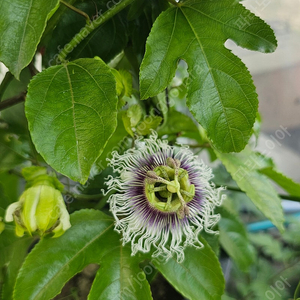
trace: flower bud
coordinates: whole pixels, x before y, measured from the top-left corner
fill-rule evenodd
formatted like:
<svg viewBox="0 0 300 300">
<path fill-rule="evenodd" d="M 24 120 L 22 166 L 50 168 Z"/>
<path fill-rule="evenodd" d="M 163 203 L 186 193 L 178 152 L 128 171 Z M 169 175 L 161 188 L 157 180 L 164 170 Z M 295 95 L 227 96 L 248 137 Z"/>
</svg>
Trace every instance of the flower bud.
<svg viewBox="0 0 300 300">
<path fill-rule="evenodd" d="M 17 236 L 23 236 L 26 230 L 31 235 L 36 233 L 42 236 L 53 231 L 55 237 L 62 235 L 71 225 L 69 219 L 69 215 L 66 209 L 64 201 L 61 192 L 57 187 L 60 187 L 57 179 L 44 173 L 42 175 L 39 169 L 39 175 L 36 171 L 36 177 L 30 174 L 31 178 L 27 184 L 28 187 L 20 197 L 18 202 L 12 203 L 7 209 L 5 219 L 8 222 L 15 221 L 16 227 L 16 232 Z M 23 175 L 27 173 L 24 171 Z"/>
</svg>

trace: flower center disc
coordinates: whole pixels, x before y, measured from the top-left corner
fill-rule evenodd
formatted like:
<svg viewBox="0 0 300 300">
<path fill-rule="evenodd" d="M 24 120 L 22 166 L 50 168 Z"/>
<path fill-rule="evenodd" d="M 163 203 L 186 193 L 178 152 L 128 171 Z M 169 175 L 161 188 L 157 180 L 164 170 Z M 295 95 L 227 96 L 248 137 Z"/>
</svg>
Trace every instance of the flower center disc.
<svg viewBox="0 0 300 300">
<path fill-rule="evenodd" d="M 192 184 L 190 184 L 188 172 L 175 164 L 172 166 L 160 166 L 156 167 L 153 171 L 150 171 L 148 176 L 145 180 L 145 193 L 148 200 L 151 205 L 157 209 L 163 212 L 177 212 L 177 213 L 181 219 L 188 213 L 183 213 L 188 210 L 186 204 L 192 200 L 195 194 L 195 186 Z"/>
</svg>

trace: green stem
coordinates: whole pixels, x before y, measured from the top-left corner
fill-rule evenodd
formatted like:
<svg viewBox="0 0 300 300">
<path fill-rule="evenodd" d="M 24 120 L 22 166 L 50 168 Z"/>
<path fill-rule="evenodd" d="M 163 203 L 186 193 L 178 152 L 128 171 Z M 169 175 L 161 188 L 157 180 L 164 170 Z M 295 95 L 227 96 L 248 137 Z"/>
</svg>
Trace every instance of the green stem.
<svg viewBox="0 0 300 300">
<path fill-rule="evenodd" d="M 189 148 L 211 148 L 211 145 L 209 143 L 205 143 L 203 144 L 189 145 L 188 144 Z"/>
<path fill-rule="evenodd" d="M 294 201 L 296 202 L 300 202 L 300 197 L 289 195 L 278 194 L 278 195 L 281 199 Z M 223 185 L 226 186 L 226 190 L 238 192 L 245 193 L 245 192 L 241 190 L 241 189 L 237 187 Z M 216 187 L 221 187 L 221 185 L 216 184 Z"/>
<path fill-rule="evenodd" d="M 25 97 L 26 93 L 24 92 L 22 92 L 22 93 L 11 98 L 5 100 L 1 102 L 0 103 L 0 111 L 15 105 L 17 104 L 25 101 Z"/>
<path fill-rule="evenodd" d="M 91 21 L 88 15 L 84 12 L 70 4 L 62 0 L 60 0 L 61 3 L 70 9 L 79 14 L 85 18 L 86 18 L 87 22 L 90 23 Z"/>
<path fill-rule="evenodd" d="M 12 174 L 17 176 L 21 178 L 24 178 L 21 172 L 18 171 L 14 169 L 12 169 L 7 172 L 10 174 Z"/>
<path fill-rule="evenodd" d="M 1 83 L 0 88 L 0 102 L 2 98 L 5 91 L 9 84 L 12 80 L 14 77 L 11 72 L 7 72 L 5 75 L 5 76 Z"/>
<path fill-rule="evenodd" d="M 73 49 L 79 45 L 85 38 L 97 28 L 103 24 L 134 1 L 135 0 L 123 0 L 123 1 L 116 4 L 110 8 L 96 19 L 89 24 L 86 24 L 74 37 L 69 43 L 65 45 L 64 49 L 59 53 L 58 58 L 59 62 L 63 62 L 65 61 L 68 54 L 73 51 Z M 114 3 L 112 2 L 107 2 L 110 3 Z"/>
<path fill-rule="evenodd" d="M 69 192 L 64 192 L 64 194 L 65 194 L 72 197 L 73 198 L 77 200 L 94 200 L 101 199 L 103 198 L 103 194 L 95 194 L 91 195 L 83 194 L 76 194 Z"/>
</svg>

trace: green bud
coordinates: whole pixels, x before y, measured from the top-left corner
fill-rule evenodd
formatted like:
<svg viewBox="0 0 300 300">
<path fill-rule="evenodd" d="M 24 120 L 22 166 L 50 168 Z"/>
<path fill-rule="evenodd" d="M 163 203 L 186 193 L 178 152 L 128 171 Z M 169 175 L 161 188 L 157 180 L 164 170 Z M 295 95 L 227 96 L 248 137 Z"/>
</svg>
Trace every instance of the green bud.
<svg viewBox="0 0 300 300">
<path fill-rule="evenodd" d="M 23 236 L 26 231 L 31 235 L 36 233 L 42 236 L 53 231 L 55 237 L 62 235 L 71 225 L 69 219 L 69 215 L 66 208 L 61 192 L 57 189 L 57 185 L 55 181 L 57 179 L 44 173 L 41 173 L 36 176 L 34 181 L 30 182 L 30 187 L 26 189 L 20 197 L 18 202 L 12 203 L 7 209 L 5 219 L 8 222 L 15 221 L 16 227 L 16 232 L 17 236 Z"/>
</svg>

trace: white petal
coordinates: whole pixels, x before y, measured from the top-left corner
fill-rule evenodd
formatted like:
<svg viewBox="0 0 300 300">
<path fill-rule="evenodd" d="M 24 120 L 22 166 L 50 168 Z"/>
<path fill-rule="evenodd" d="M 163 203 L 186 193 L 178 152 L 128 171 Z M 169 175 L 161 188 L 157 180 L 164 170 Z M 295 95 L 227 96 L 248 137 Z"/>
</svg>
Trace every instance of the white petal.
<svg viewBox="0 0 300 300">
<path fill-rule="evenodd" d="M 13 213 L 18 209 L 21 207 L 21 203 L 19 202 L 15 202 L 11 204 L 8 207 L 6 211 L 5 220 L 6 222 L 10 222 L 14 221 Z"/>
</svg>

